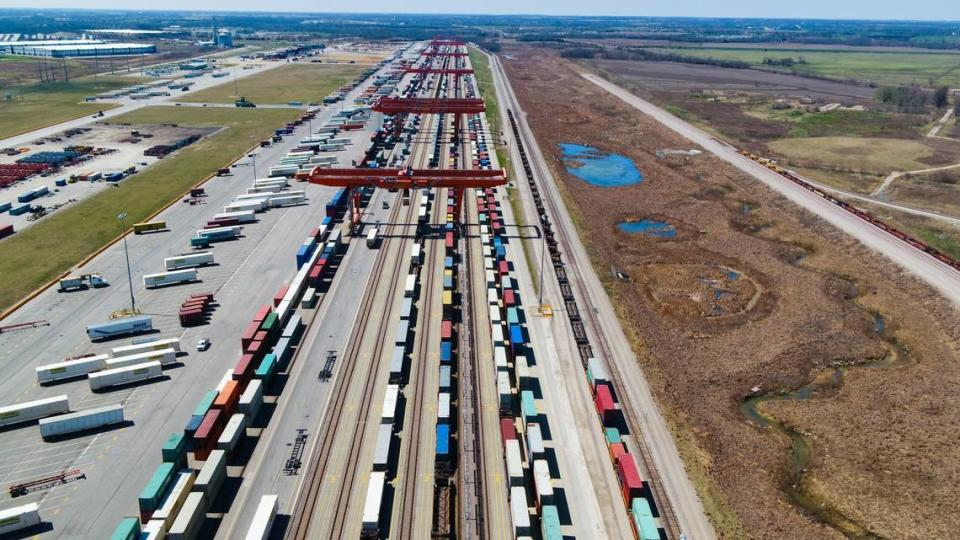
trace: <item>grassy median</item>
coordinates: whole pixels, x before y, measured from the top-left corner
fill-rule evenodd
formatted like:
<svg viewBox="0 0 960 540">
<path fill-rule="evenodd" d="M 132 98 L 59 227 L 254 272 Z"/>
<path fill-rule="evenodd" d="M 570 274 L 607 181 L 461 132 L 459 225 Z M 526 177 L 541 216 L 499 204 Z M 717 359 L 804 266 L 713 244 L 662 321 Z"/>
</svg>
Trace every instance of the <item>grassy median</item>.
<svg viewBox="0 0 960 540">
<path fill-rule="evenodd" d="M 186 102 L 231 103 L 241 96 L 256 104 L 282 104 L 297 100 L 303 103 L 318 102 L 345 83 L 351 82 L 369 66 L 298 63 L 285 65 L 254 75 L 237 79 L 225 79 L 223 84 L 192 93 L 178 100 Z"/>
<path fill-rule="evenodd" d="M 96 81 L 88 78 L 78 82 L 65 83 L 37 84 L 2 88 L 4 94 L 10 93 L 12 97 L 9 101 L 0 101 L 0 138 L 6 138 L 37 129 L 87 115 L 92 115 L 102 110 L 108 110 L 120 105 L 116 103 L 84 103 L 83 98 L 137 84 L 140 79 L 132 78 L 101 77 Z"/>
<path fill-rule="evenodd" d="M 151 107 L 117 117 L 112 122 L 139 125 L 174 123 L 183 126 L 220 126 L 224 129 L 122 182 L 114 189 L 108 189 L 61 210 L 0 243 L 0 305 L 0 311 L 5 310 L 38 287 L 71 268 L 83 259 L 115 238 L 133 223 L 144 220 L 168 203 L 177 199 L 189 188 L 240 156 L 255 143 L 271 134 L 274 128 L 296 117 L 300 111 L 289 109 L 214 109 Z M 115 217 L 122 212 L 129 214 L 124 227 Z"/>
</svg>

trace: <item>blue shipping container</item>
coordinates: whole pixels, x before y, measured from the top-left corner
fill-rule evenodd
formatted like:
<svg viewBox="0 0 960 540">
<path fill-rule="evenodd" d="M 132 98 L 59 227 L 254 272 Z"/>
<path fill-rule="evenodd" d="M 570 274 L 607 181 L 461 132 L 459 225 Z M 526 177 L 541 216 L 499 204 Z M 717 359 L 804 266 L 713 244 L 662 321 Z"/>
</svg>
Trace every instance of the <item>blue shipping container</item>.
<svg viewBox="0 0 960 540">
<path fill-rule="evenodd" d="M 524 344 L 523 331 L 521 326 L 515 325 L 510 325 L 510 337 L 511 345 L 515 348 L 520 346 Z"/>
<path fill-rule="evenodd" d="M 12 203 L 8 202 L 4 203 L 0 203 L 0 213 L 4 212 L 11 209 L 12 205 Z"/>
<path fill-rule="evenodd" d="M 9 211 L 10 215 L 15 216 L 21 215 L 27 213 L 31 208 L 31 204 L 25 204 L 21 205 L 12 207 Z"/>
<path fill-rule="evenodd" d="M 438 460 L 445 460 L 449 458 L 450 448 L 449 450 L 450 426 L 446 424 L 439 424 L 436 428 L 436 456 Z"/>
<path fill-rule="evenodd" d="M 311 253 L 311 246 L 305 245 L 301 245 L 296 255 L 296 265 L 298 270 L 309 260 Z"/>
<path fill-rule="evenodd" d="M 446 341 L 442 341 L 440 349 L 440 360 L 443 365 L 445 363 L 448 364 L 451 362 L 452 354 L 452 342 Z"/>
</svg>

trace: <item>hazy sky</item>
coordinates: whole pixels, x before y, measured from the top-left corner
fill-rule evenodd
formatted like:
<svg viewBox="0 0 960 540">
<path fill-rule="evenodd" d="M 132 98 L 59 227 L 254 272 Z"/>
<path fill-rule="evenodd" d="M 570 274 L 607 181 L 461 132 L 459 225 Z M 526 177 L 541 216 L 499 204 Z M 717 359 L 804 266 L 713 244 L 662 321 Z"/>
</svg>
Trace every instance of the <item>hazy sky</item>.
<svg viewBox="0 0 960 540">
<path fill-rule="evenodd" d="M 456 2 L 448 0 L 239 0 L 155 0 L 150 2 L 121 0 L 0 0 L 0 7 L 33 8 L 67 7 L 72 8 L 96 8 L 257 11 L 360 12 L 445 13 L 538 14 L 670 16 L 744 17 L 947 20 L 960 20 L 960 0 L 716 0 L 477 0 Z"/>
</svg>

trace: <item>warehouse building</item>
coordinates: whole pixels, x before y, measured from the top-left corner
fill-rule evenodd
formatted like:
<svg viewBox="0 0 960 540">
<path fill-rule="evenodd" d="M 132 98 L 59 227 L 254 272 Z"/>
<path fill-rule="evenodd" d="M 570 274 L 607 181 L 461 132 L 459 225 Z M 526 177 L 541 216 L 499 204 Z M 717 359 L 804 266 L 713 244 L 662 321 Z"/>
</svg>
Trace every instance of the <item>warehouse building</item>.
<svg viewBox="0 0 960 540">
<path fill-rule="evenodd" d="M 125 56 L 156 53 L 156 46 L 152 44 L 100 42 L 93 40 L 63 40 L 59 41 L 33 42 L 15 42 L 3 44 L 0 49 L 5 49 L 8 54 L 51 58 Z"/>
</svg>

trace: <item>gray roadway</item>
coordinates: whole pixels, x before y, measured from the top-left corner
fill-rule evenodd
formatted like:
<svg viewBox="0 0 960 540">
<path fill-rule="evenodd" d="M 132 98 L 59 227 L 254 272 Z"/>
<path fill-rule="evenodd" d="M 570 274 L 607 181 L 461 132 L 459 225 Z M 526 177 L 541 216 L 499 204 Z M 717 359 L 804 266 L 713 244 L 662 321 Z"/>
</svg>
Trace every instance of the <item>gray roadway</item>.
<svg viewBox="0 0 960 540">
<path fill-rule="evenodd" d="M 295 274 L 295 252 L 311 228 L 318 226 L 323 216 L 323 206 L 335 189 L 297 183 L 290 189 L 306 189 L 309 203 L 260 213 L 258 223 L 245 225 L 242 239 L 214 244 L 216 266 L 199 269 L 201 283 L 145 291 L 140 278 L 145 273 L 162 271 L 162 258 L 189 251 L 189 237 L 212 215 L 253 183 L 252 166 L 237 166 L 232 176 L 214 178 L 205 185 L 208 195 L 203 205 L 175 204 L 158 217 L 166 221 L 171 231 L 127 237 L 138 307 L 152 317 L 161 337 L 180 336 L 186 354 L 180 366 L 166 369 L 164 378 L 148 384 L 97 394 L 91 392 L 85 379 L 43 388 L 36 384 L 35 367 L 87 352 L 106 352 L 130 339 L 92 345 L 84 334 L 85 325 L 106 321 L 110 313 L 129 306 L 122 242 L 110 247 L 81 270 L 100 272 L 113 284 L 110 288 L 69 293 L 48 289 L 4 321 L 6 325 L 42 319 L 51 326 L 0 334 L 0 367 L 5 375 L 0 384 L 3 405 L 67 393 L 73 410 L 121 402 L 131 426 L 53 443 L 42 442 L 35 423 L 0 432 L 0 484 L 6 485 L 53 474 L 77 466 L 86 474 L 86 479 L 13 500 L 0 493 L 0 509 L 37 500 L 44 520 L 52 524 L 52 538 L 100 538 L 109 536 L 120 517 L 137 513 L 136 497 L 160 462 L 159 448 L 170 433 L 181 431 L 201 395 L 214 386 L 239 358 L 239 335 L 259 306 L 270 301 L 277 290 Z M 187 329 L 180 328 L 175 314 L 186 294 L 214 290 L 219 304 L 209 325 Z M 305 125 L 282 143 L 258 150 L 258 177 L 308 133 Z M 340 156 L 343 162 L 358 157 L 369 131 L 358 131 L 353 135 L 358 142 Z M 200 337 L 209 337 L 214 344 L 208 352 L 197 353 L 193 346 Z M 318 115 L 316 126 L 335 111 L 332 107 Z"/>
</svg>

